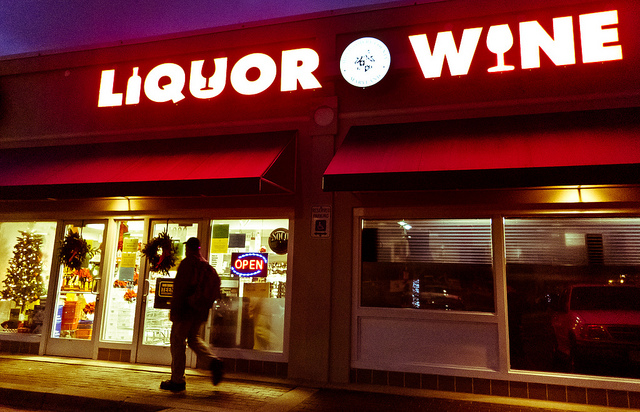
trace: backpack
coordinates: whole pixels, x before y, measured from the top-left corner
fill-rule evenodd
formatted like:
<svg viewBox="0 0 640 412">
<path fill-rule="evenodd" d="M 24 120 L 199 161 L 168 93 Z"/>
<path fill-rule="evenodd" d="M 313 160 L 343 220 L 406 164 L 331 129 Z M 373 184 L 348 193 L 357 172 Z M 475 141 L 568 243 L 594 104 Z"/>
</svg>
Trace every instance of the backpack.
<svg viewBox="0 0 640 412">
<path fill-rule="evenodd" d="M 205 261 L 199 261 L 197 267 L 197 274 L 195 288 L 194 292 L 187 299 L 189 306 L 195 310 L 199 314 L 208 314 L 209 309 L 213 306 L 213 304 L 220 296 L 220 279 L 214 268 Z"/>
</svg>

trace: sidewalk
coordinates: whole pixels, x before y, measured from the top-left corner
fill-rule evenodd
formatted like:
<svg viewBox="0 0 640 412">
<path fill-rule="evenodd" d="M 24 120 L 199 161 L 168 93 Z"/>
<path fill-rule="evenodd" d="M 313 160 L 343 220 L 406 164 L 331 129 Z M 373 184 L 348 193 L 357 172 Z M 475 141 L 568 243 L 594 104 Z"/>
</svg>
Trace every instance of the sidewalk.
<svg viewBox="0 0 640 412">
<path fill-rule="evenodd" d="M 356 385 L 313 387 L 299 385 L 292 381 L 265 379 L 259 381 L 257 377 L 229 374 L 216 388 L 212 385 L 208 374 L 198 370 L 188 370 L 187 375 L 187 391 L 176 394 L 159 390 L 159 383 L 168 377 L 169 367 L 51 357 L 1 354 L 0 359 L 0 411 L 3 406 L 22 410 L 95 411 L 137 411 L 141 412 L 164 411 L 393 411 L 481 412 L 592 411 L 621 411 L 621 409 L 455 393 Z"/>
</svg>

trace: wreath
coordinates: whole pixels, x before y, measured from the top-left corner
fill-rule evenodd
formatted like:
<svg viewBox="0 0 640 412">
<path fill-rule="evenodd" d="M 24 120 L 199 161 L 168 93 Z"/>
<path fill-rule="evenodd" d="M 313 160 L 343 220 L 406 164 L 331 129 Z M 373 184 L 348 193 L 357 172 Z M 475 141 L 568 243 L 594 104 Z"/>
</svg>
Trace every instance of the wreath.
<svg viewBox="0 0 640 412">
<path fill-rule="evenodd" d="M 169 235 L 166 230 L 165 230 L 143 247 L 142 252 L 147 258 L 150 264 L 150 271 L 155 272 L 160 272 L 168 276 L 170 269 L 174 266 L 177 259 L 177 247 Z"/>
<path fill-rule="evenodd" d="M 69 231 L 62 241 L 58 251 L 61 262 L 67 267 L 74 270 L 78 270 L 81 269 L 83 263 L 87 257 L 89 258 L 93 257 L 97 249 L 90 249 L 88 243 L 80 235 L 80 234 L 69 229 Z"/>
</svg>

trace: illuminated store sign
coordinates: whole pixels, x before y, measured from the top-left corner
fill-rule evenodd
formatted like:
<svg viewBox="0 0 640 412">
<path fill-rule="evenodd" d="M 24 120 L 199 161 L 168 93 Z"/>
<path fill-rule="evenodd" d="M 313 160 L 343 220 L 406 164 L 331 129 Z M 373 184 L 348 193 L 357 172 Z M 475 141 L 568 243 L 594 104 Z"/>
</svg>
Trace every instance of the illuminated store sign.
<svg viewBox="0 0 640 412">
<path fill-rule="evenodd" d="M 451 76 L 467 75 L 477 51 L 485 47 L 495 55 L 495 65 L 486 68 L 489 73 L 504 72 L 518 69 L 527 70 L 541 68 L 541 53 L 545 53 L 555 66 L 577 65 L 577 47 L 582 63 L 591 63 L 622 60 L 622 47 L 619 42 L 617 9 L 595 13 L 581 14 L 576 18 L 572 16 L 560 16 L 552 19 L 552 27 L 543 28 L 537 20 L 523 21 L 516 24 L 501 24 L 484 27 L 464 28 L 460 39 L 456 40 L 452 31 L 437 32 L 434 37 L 425 33 L 409 35 L 407 45 L 413 53 L 425 79 L 440 78 L 446 60 Z M 116 69 L 102 70 L 99 90 L 98 107 L 109 107 L 139 104 L 143 93 L 149 101 L 158 103 L 169 102 L 177 103 L 186 98 L 186 93 L 197 99 L 213 99 L 227 87 L 227 78 L 233 90 L 242 95 L 255 95 L 263 92 L 276 82 L 278 67 L 276 61 L 265 53 L 252 53 L 241 58 L 231 66 L 227 57 L 213 59 L 215 71 L 209 78 L 202 75 L 205 60 L 193 60 L 188 69 L 174 63 L 163 63 L 152 68 L 143 78 L 138 67 L 133 67 L 121 76 L 130 74 L 126 86 L 116 90 Z M 370 37 L 364 37 L 354 41 L 345 48 L 340 59 L 340 71 L 344 79 L 352 85 L 361 88 L 375 85 L 383 79 L 391 65 L 391 53 L 381 40 Z M 280 92 L 293 92 L 300 89 L 317 89 L 323 87 L 314 74 L 320 65 L 320 55 L 310 47 L 282 51 L 280 62 Z M 514 47 L 519 47 L 520 61 L 505 61 L 505 54 Z M 481 44 L 483 32 L 486 36 Z"/>
<path fill-rule="evenodd" d="M 102 70 L 99 94 L 98 107 L 122 106 L 124 100 L 124 105 L 134 105 L 139 103 L 142 90 L 149 100 L 160 103 L 170 101 L 177 103 L 185 98 L 186 72 L 182 66 L 174 63 L 165 63 L 152 68 L 143 81 L 139 74 L 139 68 L 135 67 L 127 83 L 126 90 L 118 92 L 114 90 L 115 70 Z M 232 67 L 229 78 L 232 88 L 242 95 L 253 95 L 261 93 L 273 84 L 277 76 L 277 64 L 270 56 L 260 53 L 253 53 L 240 58 Z M 299 83 L 303 89 L 322 88 L 313 73 L 319 66 L 319 56 L 314 50 L 307 48 L 282 51 L 281 60 L 281 72 L 280 91 L 285 92 L 296 91 Z M 189 72 L 189 94 L 198 99 L 210 99 L 220 94 L 226 88 L 228 58 L 214 58 L 215 72 L 211 77 L 205 78 L 202 74 L 204 60 L 192 61 Z M 253 69 L 259 70 L 259 76 L 255 79 L 249 79 L 247 73 Z M 168 82 L 160 81 L 166 78 Z"/>
<path fill-rule="evenodd" d="M 483 28 L 477 27 L 464 29 L 459 47 L 455 42 L 451 31 L 437 33 L 433 52 L 430 48 L 426 33 L 409 36 L 412 48 L 425 78 L 437 78 L 441 76 L 442 69 L 446 58 L 452 76 L 467 75 L 477 49 Z M 519 22 L 521 69 L 540 68 L 540 51 L 544 52 L 556 66 L 576 64 L 576 58 L 573 17 L 569 16 L 553 18 L 553 35 L 548 34 L 537 21 Z M 622 59 L 622 52 L 620 44 L 611 44 L 619 41 L 617 26 L 618 15 L 616 10 L 580 15 L 578 21 L 581 42 L 582 62 L 589 63 L 609 61 Z M 497 72 L 514 70 L 516 66 L 505 64 L 504 54 L 512 48 L 514 42 L 511 28 L 506 23 L 489 27 L 485 43 L 489 50 L 497 55 L 497 65 L 489 68 L 488 72 Z"/>
<path fill-rule="evenodd" d="M 231 258 L 231 271 L 234 275 L 242 277 L 266 277 L 268 272 L 268 253 L 258 253 L 250 252 L 248 253 L 232 253 Z"/>
</svg>

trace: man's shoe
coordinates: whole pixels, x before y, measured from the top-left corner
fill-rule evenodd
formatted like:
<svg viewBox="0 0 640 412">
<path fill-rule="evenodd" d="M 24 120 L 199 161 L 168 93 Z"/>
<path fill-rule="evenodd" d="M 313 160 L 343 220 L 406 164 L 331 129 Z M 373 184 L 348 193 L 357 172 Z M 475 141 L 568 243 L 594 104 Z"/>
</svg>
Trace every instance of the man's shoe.
<svg viewBox="0 0 640 412">
<path fill-rule="evenodd" d="M 210 368 L 212 375 L 212 379 L 213 385 L 218 385 L 222 379 L 223 377 L 223 362 L 219 359 L 213 359 L 210 364 Z"/>
<path fill-rule="evenodd" d="M 170 392 L 180 392 L 185 390 L 186 388 L 186 384 L 185 382 L 181 383 L 176 383 L 170 380 L 165 380 L 167 381 L 162 381 L 160 385 L 160 389 L 172 391 Z"/>
</svg>

